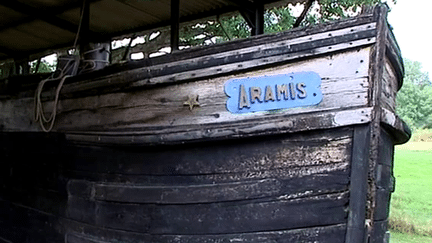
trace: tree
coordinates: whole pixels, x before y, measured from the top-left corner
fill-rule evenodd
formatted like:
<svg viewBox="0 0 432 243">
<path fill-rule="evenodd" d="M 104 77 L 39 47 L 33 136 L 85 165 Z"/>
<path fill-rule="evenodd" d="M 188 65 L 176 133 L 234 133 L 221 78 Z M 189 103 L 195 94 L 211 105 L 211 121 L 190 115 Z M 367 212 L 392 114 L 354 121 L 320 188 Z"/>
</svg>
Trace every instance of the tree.
<svg viewBox="0 0 432 243">
<path fill-rule="evenodd" d="M 405 67 L 405 74 L 404 83 L 397 95 L 397 113 L 412 129 L 427 128 L 432 128 L 432 86 L 427 73 L 421 71 L 421 63 L 404 59 Z"/>
<path fill-rule="evenodd" d="M 207 45 L 250 36 L 250 29 L 240 13 L 229 16 L 217 16 L 213 18 L 185 25 L 180 29 L 180 45 L 184 48 L 194 46 Z M 381 0 L 321 0 L 315 2 L 314 10 L 309 13 L 303 22 L 302 26 L 312 25 L 321 22 L 349 17 L 359 13 L 363 6 L 369 6 L 381 2 Z M 133 33 L 134 37 L 142 36 L 147 40 L 142 43 L 128 48 L 125 46 L 113 50 L 112 54 L 114 63 L 119 61 L 124 57 L 124 53 L 129 49 L 130 53 L 142 52 L 145 58 L 150 56 L 151 53 L 157 52 L 163 48 L 169 47 L 169 28 L 164 28 L 152 32 L 138 33 Z M 281 32 L 292 28 L 296 19 L 289 5 L 266 10 L 264 18 L 264 33 L 270 33 Z M 149 38 L 155 33 L 160 33 L 154 38 Z M 396 0 L 391 1 L 396 2 Z"/>
<path fill-rule="evenodd" d="M 41 60 L 37 73 L 49 73 L 55 71 L 56 68 L 54 64 L 51 64 L 44 60 Z M 37 61 L 32 61 L 30 65 L 30 73 L 36 73 L 36 71 Z"/>
</svg>

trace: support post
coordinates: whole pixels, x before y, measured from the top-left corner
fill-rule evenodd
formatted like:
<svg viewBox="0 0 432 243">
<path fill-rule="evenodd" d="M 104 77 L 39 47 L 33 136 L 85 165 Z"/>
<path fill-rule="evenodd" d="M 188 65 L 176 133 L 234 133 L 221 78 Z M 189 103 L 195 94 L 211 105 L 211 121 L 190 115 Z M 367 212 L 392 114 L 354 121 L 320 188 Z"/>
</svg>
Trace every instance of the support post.
<svg viewBox="0 0 432 243">
<path fill-rule="evenodd" d="M 252 35 L 260 35 L 264 33 L 264 4 L 263 4 L 259 2 L 255 4 L 255 27 L 253 30 Z"/>
<path fill-rule="evenodd" d="M 249 6 L 245 6 L 244 8 L 240 9 L 240 12 L 243 17 L 246 21 L 248 25 L 251 29 L 251 34 L 252 36 L 259 35 L 264 33 L 264 4 L 259 1 L 258 1 L 256 2 L 255 2 Z"/>
<path fill-rule="evenodd" d="M 41 63 L 41 56 L 37 61 L 34 73 L 38 73 L 39 68 Z"/>
<path fill-rule="evenodd" d="M 180 8 L 180 0 L 171 0 L 171 30 L 170 34 L 171 40 L 170 38 L 171 47 L 171 51 L 173 52 L 179 49 L 179 28 Z"/>
<path fill-rule="evenodd" d="M 22 64 L 22 73 L 23 75 L 27 75 L 30 74 L 30 69 L 29 60 L 27 58 L 22 62 L 21 66 Z"/>
<path fill-rule="evenodd" d="M 79 30 L 78 36 L 79 34 L 79 40 L 80 50 L 83 51 L 90 41 L 89 35 L 90 27 L 89 29 L 90 15 L 90 2 L 87 0 L 83 0 L 83 2 L 81 10 L 81 18 Z"/>
</svg>

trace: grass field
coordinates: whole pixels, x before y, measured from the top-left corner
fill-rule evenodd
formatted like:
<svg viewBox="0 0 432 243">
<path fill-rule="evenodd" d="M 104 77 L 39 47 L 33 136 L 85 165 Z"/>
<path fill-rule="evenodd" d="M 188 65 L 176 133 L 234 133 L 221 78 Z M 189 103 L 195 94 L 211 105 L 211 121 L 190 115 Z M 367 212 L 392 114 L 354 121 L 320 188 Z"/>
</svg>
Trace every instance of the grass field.
<svg viewBox="0 0 432 243">
<path fill-rule="evenodd" d="M 395 153 L 394 172 L 396 179 L 396 189 L 392 196 L 390 214 L 390 228 L 392 232 L 391 239 L 391 243 L 420 242 L 432 242 L 432 142 L 410 142 L 410 143 L 396 147 Z M 425 141 L 428 136 L 424 135 L 415 137 L 414 141 Z"/>
<path fill-rule="evenodd" d="M 412 234 L 400 233 L 393 231 L 391 232 L 390 243 L 428 243 L 432 242 L 432 238 L 431 237 L 418 235 Z"/>
</svg>

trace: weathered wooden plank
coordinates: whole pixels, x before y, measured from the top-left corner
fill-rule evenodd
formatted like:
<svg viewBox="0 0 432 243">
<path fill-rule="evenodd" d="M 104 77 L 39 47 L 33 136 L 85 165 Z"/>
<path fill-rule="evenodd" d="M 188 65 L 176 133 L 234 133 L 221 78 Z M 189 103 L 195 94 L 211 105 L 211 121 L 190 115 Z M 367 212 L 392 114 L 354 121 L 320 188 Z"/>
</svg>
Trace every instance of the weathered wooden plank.
<svg viewBox="0 0 432 243">
<path fill-rule="evenodd" d="M 326 58 L 319 58 L 313 61 L 302 62 L 255 73 L 222 77 L 205 81 L 165 87 L 132 93 L 124 93 L 89 97 L 82 100 L 78 99 L 65 100 L 60 103 L 57 129 L 67 130 L 74 129 L 82 130 L 92 126 L 92 129 L 113 127 L 118 128 L 150 126 L 154 124 L 171 126 L 175 125 L 219 123 L 243 120 L 263 116 L 269 113 L 264 112 L 241 116 L 232 114 L 227 111 L 225 105 L 226 97 L 223 86 L 226 81 L 232 78 L 265 75 L 271 75 L 303 71 L 315 71 L 322 77 L 323 100 L 320 105 L 302 109 L 292 109 L 283 111 L 279 114 L 296 114 L 321 110 L 337 109 L 343 107 L 367 105 L 368 93 L 367 66 L 369 55 L 368 49 L 364 49 L 360 52 L 352 52 L 345 54 L 335 55 L 332 59 Z M 199 95 L 200 106 L 192 112 L 183 104 L 190 94 Z M 62 112 L 67 114 L 62 116 Z"/>
<path fill-rule="evenodd" d="M 387 220 L 389 216 L 390 206 L 390 202 L 391 192 L 387 189 L 383 189 L 377 188 L 376 191 L 375 197 L 376 205 L 374 215 L 374 221 L 376 221 Z"/>
<path fill-rule="evenodd" d="M 79 197 L 69 196 L 68 199 L 66 211 L 65 216 L 66 218 L 70 218 L 77 221 L 82 222 L 93 225 L 96 225 L 97 221 L 96 219 L 97 217 L 97 211 L 99 210 L 99 206 L 95 201 L 91 200 L 84 199 Z"/>
<path fill-rule="evenodd" d="M 383 221 L 378 221 L 374 222 L 374 226 L 370 236 L 369 242 L 373 243 L 390 242 L 390 233 L 388 230 L 388 220 L 381 220 Z"/>
<path fill-rule="evenodd" d="M 82 171 L 64 171 L 65 176 L 72 177 L 81 180 L 102 181 L 108 181 L 109 183 L 122 184 L 151 185 L 180 186 L 203 184 L 218 183 L 229 183 L 234 181 L 249 180 L 260 180 L 268 178 L 282 177 L 286 174 L 291 173 L 295 175 L 302 175 L 299 169 L 293 170 L 285 169 L 283 170 L 277 170 L 269 171 L 264 173 L 256 172 L 230 173 L 224 174 L 196 175 L 148 175 L 102 173 Z M 295 194 L 307 190 L 329 191 L 333 190 L 336 191 L 345 189 L 349 182 L 349 168 L 341 163 L 338 168 L 331 171 L 322 168 L 319 170 L 312 168 L 302 171 L 309 173 L 299 178 L 293 177 L 294 178 L 283 179 L 283 186 L 280 194 Z M 76 196 L 83 197 L 88 197 L 88 195 L 76 194 Z"/>
<path fill-rule="evenodd" d="M 56 129 L 62 131 L 91 129 L 89 130 L 105 129 L 132 128 L 136 129 L 158 125 L 163 126 L 221 123 L 229 121 L 240 121 L 257 117 L 263 117 L 273 113 L 263 112 L 240 116 L 229 113 L 225 107 L 226 96 L 223 87 L 224 83 L 231 78 L 261 75 L 269 75 L 305 71 L 315 71 L 322 77 L 323 81 L 322 87 L 324 94 L 323 102 L 319 105 L 304 109 L 291 109 L 282 111 L 276 114 L 294 114 L 361 106 L 367 105 L 369 87 L 367 78 L 368 74 L 369 48 L 365 48 L 360 51 L 353 51 L 328 57 L 323 57 L 287 65 L 277 68 L 272 68 L 256 73 L 226 76 L 208 80 L 127 93 L 119 93 L 75 99 L 62 100 L 59 105 Z M 33 100 L 29 99 L 7 100 L 1 104 L 3 110 L 13 111 L 0 114 L 3 130 L 12 131 L 16 130 L 25 131 L 39 131 L 38 124 L 33 123 Z M 199 95 L 200 107 L 195 108 L 192 112 L 183 104 L 190 94 Z M 50 104 L 46 104 L 49 111 Z"/>
<path fill-rule="evenodd" d="M 170 183 L 165 182 L 164 185 L 160 185 L 148 182 L 139 184 L 128 181 L 127 183 L 87 183 L 87 188 L 83 191 L 94 191 L 92 194 L 82 193 L 77 190 L 80 186 L 81 180 L 76 180 L 69 182 L 69 195 L 94 200 L 111 201 L 129 203 L 182 204 L 218 202 L 237 201 L 282 196 L 286 198 L 294 198 L 300 195 L 309 195 L 317 193 L 346 190 L 348 186 L 349 176 L 349 172 L 348 168 L 340 168 L 340 169 L 329 171 L 322 171 L 316 170 L 308 175 L 304 175 L 298 178 L 282 179 L 271 178 L 269 179 L 259 179 L 259 175 L 251 176 L 243 175 L 246 181 L 226 182 L 215 176 L 211 178 L 213 183 L 204 185 L 205 181 L 196 176 L 188 176 L 188 183 L 183 182 L 183 186 L 178 182 L 179 178 Z M 241 174 L 237 173 L 233 173 L 226 176 L 230 176 L 231 180 L 237 176 L 237 180 L 241 180 Z M 274 171 L 260 177 L 276 176 Z M 258 177 L 259 180 L 251 180 L 246 177 Z M 282 170 L 278 173 L 288 173 L 291 171 Z M 250 174 L 260 174 L 257 172 L 250 172 Z M 203 181 L 197 185 L 196 181 Z M 129 176 L 125 178 L 133 178 L 133 176 Z"/>
<path fill-rule="evenodd" d="M 255 201 L 251 200 L 243 202 L 181 205 L 130 204 L 124 204 L 96 201 L 96 210 L 85 206 L 80 209 L 87 215 L 95 215 L 96 225 L 101 227 L 153 234 L 204 234 L 239 233 L 291 229 L 339 224 L 345 222 L 347 216 L 346 209 L 348 198 L 346 191 L 321 195 L 300 197 L 295 199 L 281 199 L 270 201 Z M 70 214 L 71 219 L 75 219 L 75 214 Z"/>
<path fill-rule="evenodd" d="M 66 207 L 67 196 L 56 192 L 49 191 L 43 190 L 39 188 L 35 188 L 31 185 L 29 185 L 25 188 L 16 188 L 8 186 L 0 190 L 1 199 L 7 201 L 13 202 L 16 204 L 36 210 L 47 214 L 58 215 L 63 215 Z"/>
<path fill-rule="evenodd" d="M 351 169 L 350 192 L 349 211 L 346 236 L 347 242 L 364 242 L 366 233 L 365 222 L 366 218 L 366 205 L 368 190 L 368 172 L 369 168 L 368 164 L 369 160 L 370 132 L 370 126 L 362 125 L 364 126 L 358 126 L 354 129 L 354 133 L 352 151 Z"/>
<path fill-rule="evenodd" d="M 266 57 L 244 62 L 224 65 L 217 65 L 213 67 L 196 71 L 186 71 L 164 76 L 154 78 L 150 77 L 147 79 L 136 81 L 128 87 L 132 88 L 163 83 L 168 83 L 176 81 L 184 81 L 207 77 L 208 76 L 220 76 L 224 74 L 239 71 L 268 66 L 269 64 L 281 63 L 299 59 L 302 59 L 319 55 L 328 54 L 349 49 L 371 45 L 375 42 L 375 37 L 329 46 L 322 47 L 297 53 L 293 54 L 285 54 L 276 56 Z"/>
<path fill-rule="evenodd" d="M 380 111 L 381 120 L 380 118 L 381 123 L 385 128 L 389 130 L 392 135 L 394 144 L 396 145 L 398 144 L 402 144 L 406 142 L 410 139 L 411 135 L 411 131 L 407 124 L 400 119 L 395 113 L 388 110 L 384 108 L 381 108 L 381 113 Z"/>
<path fill-rule="evenodd" d="M 389 215 L 390 205 L 390 198 L 391 194 L 394 190 L 393 164 L 394 143 L 392 138 L 390 134 L 385 130 L 381 129 L 380 139 L 378 149 L 378 161 L 376 165 L 375 174 L 376 181 L 375 185 L 376 195 L 376 205 L 374 215 L 374 221 L 380 221 L 387 220 Z"/>
<path fill-rule="evenodd" d="M 213 143 L 193 144 L 181 146 L 167 146 L 143 148 L 117 149 L 100 148 L 96 149 L 76 147 L 70 150 L 67 156 L 71 158 L 71 162 L 65 161 L 63 169 L 69 169 L 102 173 L 131 174 L 160 175 L 203 175 L 229 173 L 262 172 L 286 168 L 294 171 L 285 175 L 281 178 L 289 178 L 297 173 L 301 173 L 300 168 L 311 166 L 335 166 L 334 169 L 348 164 L 351 154 L 352 129 L 335 129 L 316 133 L 303 133 L 273 137 L 266 137 L 227 141 L 220 143 Z"/>
<path fill-rule="evenodd" d="M 105 229 L 91 229 L 87 226 L 82 225 L 79 233 L 71 232 L 66 235 L 66 243 L 85 243 L 89 242 L 94 243 L 103 243 L 116 241 L 125 242 L 147 242 L 186 243 L 221 243 L 242 242 L 261 243 L 276 242 L 280 243 L 301 242 L 344 243 L 344 233 L 346 229 L 346 225 L 340 224 L 338 225 L 290 230 L 286 230 L 266 232 L 230 234 L 210 235 L 156 235 L 140 234 L 124 231 L 117 231 Z M 84 230 L 85 233 L 80 233 Z M 94 237 L 95 234 L 99 237 Z"/>
<path fill-rule="evenodd" d="M 55 229 L 58 223 L 58 219 L 55 215 L 49 214 L 3 200 L 0 197 L 0 237 L 7 243 L 14 242 L 12 243 L 25 242 L 62 242 L 65 238 Z"/>
<path fill-rule="evenodd" d="M 264 179 L 257 181 L 249 181 L 228 183 L 206 184 L 183 186 L 152 186 L 146 185 L 140 186 L 136 185 L 116 184 L 97 184 L 94 186 L 95 194 L 94 196 L 96 200 L 112 201 L 117 202 L 142 203 L 177 204 L 204 203 L 208 202 L 246 200 L 273 196 L 279 194 L 282 188 L 281 182 L 275 179 Z"/>
<path fill-rule="evenodd" d="M 394 35 L 390 27 L 388 33 L 388 34 L 386 42 L 386 56 L 389 61 L 394 69 L 397 82 L 397 86 L 396 90 L 398 90 L 402 87 L 404 75 L 405 73 L 401 51 L 397 43 Z"/>
<path fill-rule="evenodd" d="M 385 62 L 385 67 L 383 71 L 383 77 L 381 85 L 382 85 L 381 102 L 381 106 L 386 109 L 392 112 L 395 112 L 396 106 L 396 96 L 399 83 L 395 73 L 395 71 L 388 59 L 386 59 Z"/>
<path fill-rule="evenodd" d="M 82 234 L 68 233 L 65 237 L 65 243 L 109 243 L 109 241 L 95 238 L 94 236 L 90 236 Z"/>
<path fill-rule="evenodd" d="M 371 112 L 371 108 L 360 108 L 360 109 L 331 112 L 313 113 L 307 114 L 270 117 L 270 116 L 259 119 L 249 120 L 239 123 L 235 122 L 231 123 L 215 124 L 196 126 L 162 127 L 156 127 L 150 130 L 136 131 L 124 131 L 120 130 L 111 132 L 87 132 L 71 133 L 65 134 L 68 141 L 79 143 L 90 144 L 123 145 L 166 144 L 176 144 L 197 141 L 216 140 L 232 138 L 238 138 L 298 132 L 319 129 L 327 129 L 356 124 L 362 124 L 370 122 L 372 118 Z"/>
<path fill-rule="evenodd" d="M 214 53 L 210 56 L 204 56 L 187 60 L 161 64 L 123 72 L 120 74 L 115 74 L 89 82 L 87 81 L 65 85 L 62 93 L 69 93 L 102 87 L 111 85 L 134 82 L 133 87 L 151 85 L 159 83 L 170 83 L 187 79 L 194 79 L 234 71 L 244 70 L 253 67 L 262 66 L 303 57 L 338 51 L 339 50 L 373 44 L 374 40 L 376 24 L 374 23 L 363 24 L 363 25 L 306 36 L 298 38 L 266 43 L 260 45 L 244 48 L 238 48 L 232 51 Z"/>
</svg>

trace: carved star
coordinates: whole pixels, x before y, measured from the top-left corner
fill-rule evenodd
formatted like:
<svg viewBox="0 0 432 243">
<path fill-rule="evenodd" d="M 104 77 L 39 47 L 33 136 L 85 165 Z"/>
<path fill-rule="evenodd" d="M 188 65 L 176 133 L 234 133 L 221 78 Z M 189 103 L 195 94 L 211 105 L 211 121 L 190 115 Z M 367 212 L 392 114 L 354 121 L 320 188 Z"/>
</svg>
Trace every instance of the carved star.
<svg viewBox="0 0 432 243">
<path fill-rule="evenodd" d="M 198 95 L 190 95 L 189 94 L 188 99 L 185 103 L 184 101 L 184 106 L 189 106 L 190 111 L 191 110 L 195 107 L 193 106 L 200 106 L 200 105 L 198 101 Z"/>
</svg>

